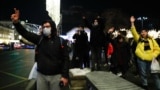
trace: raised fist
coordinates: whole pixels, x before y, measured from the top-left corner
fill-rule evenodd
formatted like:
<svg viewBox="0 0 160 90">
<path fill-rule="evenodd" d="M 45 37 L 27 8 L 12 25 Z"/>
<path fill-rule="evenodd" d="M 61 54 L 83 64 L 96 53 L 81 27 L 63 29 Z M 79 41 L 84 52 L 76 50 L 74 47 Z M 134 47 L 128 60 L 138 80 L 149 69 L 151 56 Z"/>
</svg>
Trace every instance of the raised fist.
<svg viewBox="0 0 160 90">
<path fill-rule="evenodd" d="M 13 23 L 17 23 L 19 20 L 20 13 L 18 9 L 14 8 L 14 12 L 11 16 L 11 19 Z"/>
</svg>

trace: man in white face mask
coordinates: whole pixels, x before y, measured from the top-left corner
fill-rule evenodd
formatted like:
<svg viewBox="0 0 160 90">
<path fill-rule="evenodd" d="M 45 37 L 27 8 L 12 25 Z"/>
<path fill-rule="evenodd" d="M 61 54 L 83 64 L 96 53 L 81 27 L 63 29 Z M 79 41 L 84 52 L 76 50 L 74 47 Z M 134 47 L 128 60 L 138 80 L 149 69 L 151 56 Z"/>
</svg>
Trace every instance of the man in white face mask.
<svg viewBox="0 0 160 90">
<path fill-rule="evenodd" d="M 50 22 L 49 24 L 48 22 L 44 24 L 42 28 L 43 28 L 42 31 L 43 35 L 45 36 L 49 36 L 50 38 L 51 34 L 51 29 Z"/>
<path fill-rule="evenodd" d="M 51 28 L 44 28 L 43 30 L 43 34 L 46 36 L 50 36 L 51 34 Z"/>
<path fill-rule="evenodd" d="M 15 11 L 16 12 L 11 15 L 11 19 L 18 33 L 20 34 L 29 41 L 37 45 L 35 56 L 35 60 L 37 63 L 37 76 L 36 81 L 37 85 L 37 90 L 61 90 L 61 88 L 59 84 L 60 81 L 62 86 L 63 85 L 64 87 L 68 85 L 69 71 L 69 55 L 67 43 L 66 41 L 57 35 L 57 31 L 56 27 L 55 22 L 51 20 L 47 20 L 43 22 L 42 23 L 42 30 L 41 35 L 39 35 L 29 32 L 20 24 L 19 19 L 19 10 L 15 9 L 14 9 Z"/>
</svg>

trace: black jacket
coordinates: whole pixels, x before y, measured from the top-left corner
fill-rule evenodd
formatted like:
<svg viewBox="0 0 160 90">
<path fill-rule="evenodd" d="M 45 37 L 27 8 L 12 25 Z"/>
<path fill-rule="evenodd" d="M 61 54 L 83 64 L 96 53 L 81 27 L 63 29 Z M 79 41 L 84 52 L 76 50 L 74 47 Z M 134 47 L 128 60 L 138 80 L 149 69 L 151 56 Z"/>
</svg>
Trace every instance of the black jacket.
<svg viewBox="0 0 160 90">
<path fill-rule="evenodd" d="M 83 19 L 83 22 L 86 27 L 90 28 L 90 32 L 91 30 L 90 35 L 90 46 L 93 47 L 104 47 L 105 43 L 105 35 L 103 29 L 104 31 L 104 23 L 101 21 L 103 20 L 97 19 L 99 24 L 96 26 L 92 25 L 92 23 L 89 23 L 87 19 Z"/>
<path fill-rule="evenodd" d="M 60 38 L 59 36 L 53 36 L 50 38 L 44 37 L 43 35 L 39 35 L 29 32 L 19 23 L 15 24 L 14 24 L 17 31 L 20 34 L 26 39 L 31 42 L 37 45 L 37 53 L 36 57 L 37 65 L 37 70 L 41 73 L 45 75 L 51 75 L 62 74 L 62 77 L 68 78 L 69 68 L 69 54 L 67 44 L 67 42 L 63 42 L 66 40 Z M 39 43 L 40 39 L 41 41 L 39 45 Z M 63 40 L 62 44 L 61 41 L 61 40 Z"/>
</svg>

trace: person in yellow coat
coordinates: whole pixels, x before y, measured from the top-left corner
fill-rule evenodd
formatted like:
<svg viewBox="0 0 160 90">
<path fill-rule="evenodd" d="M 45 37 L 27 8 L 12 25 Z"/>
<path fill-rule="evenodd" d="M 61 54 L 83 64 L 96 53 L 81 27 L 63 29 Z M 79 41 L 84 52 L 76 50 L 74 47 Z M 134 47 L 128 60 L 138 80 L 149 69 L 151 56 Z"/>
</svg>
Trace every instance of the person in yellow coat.
<svg viewBox="0 0 160 90">
<path fill-rule="evenodd" d="M 136 48 L 135 53 L 138 58 L 137 61 L 139 69 L 140 76 L 142 81 L 142 87 L 146 89 L 147 90 L 148 86 L 148 81 L 147 79 L 148 75 L 150 72 L 151 60 L 152 62 L 153 58 L 156 58 L 160 53 L 160 49 L 158 44 L 155 40 L 155 39 L 148 35 L 148 30 L 144 28 L 141 29 L 140 33 L 140 35 L 137 31 L 134 23 L 136 19 L 134 18 L 136 17 L 132 16 L 130 18 L 131 25 L 131 29 L 130 29 L 134 39 L 137 43 L 137 47 Z M 160 80 L 158 74 L 159 73 L 154 73 L 154 74 L 152 73 L 153 78 L 156 86 L 156 90 L 160 90 Z"/>
</svg>

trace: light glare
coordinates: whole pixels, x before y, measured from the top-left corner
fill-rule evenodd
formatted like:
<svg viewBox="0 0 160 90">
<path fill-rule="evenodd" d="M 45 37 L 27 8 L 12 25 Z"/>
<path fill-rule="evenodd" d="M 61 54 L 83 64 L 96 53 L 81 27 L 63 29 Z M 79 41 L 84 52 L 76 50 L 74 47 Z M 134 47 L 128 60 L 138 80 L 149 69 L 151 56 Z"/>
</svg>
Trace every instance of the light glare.
<svg viewBox="0 0 160 90">
<path fill-rule="evenodd" d="M 48 11 L 49 15 L 52 19 L 53 20 L 55 21 L 57 27 L 58 23 L 59 25 L 60 19 L 60 0 L 46 0 L 46 10 Z"/>
</svg>

